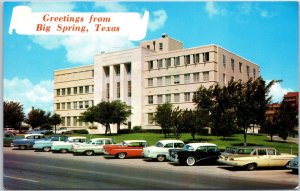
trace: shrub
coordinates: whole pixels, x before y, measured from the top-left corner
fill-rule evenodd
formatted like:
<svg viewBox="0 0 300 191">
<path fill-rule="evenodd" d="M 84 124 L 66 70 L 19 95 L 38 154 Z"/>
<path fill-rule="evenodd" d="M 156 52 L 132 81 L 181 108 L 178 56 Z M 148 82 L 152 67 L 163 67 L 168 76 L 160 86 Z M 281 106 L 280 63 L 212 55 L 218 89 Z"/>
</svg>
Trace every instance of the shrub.
<svg viewBox="0 0 300 191">
<path fill-rule="evenodd" d="M 89 134 L 88 130 L 84 129 L 80 129 L 82 130 L 73 130 L 73 133 L 76 134 Z"/>
<path fill-rule="evenodd" d="M 134 126 L 132 130 L 133 133 L 141 133 L 142 131 L 142 127 L 140 126 Z"/>
</svg>

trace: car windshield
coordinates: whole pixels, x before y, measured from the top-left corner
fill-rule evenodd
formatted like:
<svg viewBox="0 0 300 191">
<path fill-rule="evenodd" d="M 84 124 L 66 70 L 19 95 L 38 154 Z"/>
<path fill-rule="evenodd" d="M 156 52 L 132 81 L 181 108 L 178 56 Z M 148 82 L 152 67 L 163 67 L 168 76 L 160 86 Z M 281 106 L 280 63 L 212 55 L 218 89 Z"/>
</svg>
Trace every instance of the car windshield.
<svg viewBox="0 0 300 191">
<path fill-rule="evenodd" d="M 240 149 L 236 152 L 239 154 L 251 154 L 252 153 L 254 149 L 251 149 L 247 148 L 249 149 L 246 148 L 244 149 Z"/>
<path fill-rule="evenodd" d="M 157 147 L 163 147 L 164 145 L 160 142 L 158 142 L 154 145 Z"/>
<path fill-rule="evenodd" d="M 185 145 L 183 148 L 184 150 L 193 151 L 195 149 L 193 147 L 189 145 Z"/>
</svg>

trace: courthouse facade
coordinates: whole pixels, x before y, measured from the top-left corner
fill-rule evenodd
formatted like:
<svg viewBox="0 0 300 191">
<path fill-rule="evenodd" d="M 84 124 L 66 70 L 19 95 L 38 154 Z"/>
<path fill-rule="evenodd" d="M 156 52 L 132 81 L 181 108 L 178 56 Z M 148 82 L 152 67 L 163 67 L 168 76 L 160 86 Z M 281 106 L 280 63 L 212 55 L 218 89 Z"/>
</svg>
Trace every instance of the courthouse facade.
<svg viewBox="0 0 300 191">
<path fill-rule="evenodd" d="M 89 107 L 102 101 L 110 101 L 118 99 L 126 103 L 132 107 L 132 114 L 128 120 L 128 125 L 120 128 L 140 126 L 144 129 L 159 129 L 152 120 L 157 106 L 166 102 L 172 103 L 175 107 L 186 108 L 194 108 L 195 106 L 192 101 L 193 93 L 202 85 L 206 87 L 218 83 L 222 86 L 227 84 L 232 79 L 246 81 L 250 78 L 256 79 L 260 74 L 260 70 L 259 66 L 217 45 L 209 45 L 185 49 L 183 47 L 183 43 L 167 36 L 163 34 L 162 38 L 141 42 L 138 47 L 121 51 L 107 53 L 103 53 L 95 55 L 93 65 L 54 71 L 54 112 L 60 114 L 63 120 L 61 125 L 71 129 L 80 129 L 89 127 L 91 124 L 82 123 L 78 121 L 78 117 Z M 103 133 L 104 129 L 100 124 L 94 124 L 98 126 L 99 133 Z M 116 128 L 114 125 L 111 132 L 115 132 Z"/>
</svg>

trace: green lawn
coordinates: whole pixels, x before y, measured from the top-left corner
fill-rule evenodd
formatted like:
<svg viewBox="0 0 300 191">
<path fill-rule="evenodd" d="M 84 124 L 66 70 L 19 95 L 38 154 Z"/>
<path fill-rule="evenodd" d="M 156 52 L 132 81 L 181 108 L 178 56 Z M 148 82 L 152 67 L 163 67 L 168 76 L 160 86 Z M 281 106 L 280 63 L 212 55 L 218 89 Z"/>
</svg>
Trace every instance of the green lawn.
<svg viewBox="0 0 300 191">
<path fill-rule="evenodd" d="M 243 134 L 238 134 L 224 140 L 223 137 L 217 136 L 203 136 L 197 135 L 194 142 L 190 134 L 186 133 L 187 134 L 183 134 L 180 140 L 182 140 L 186 143 L 195 142 L 208 142 L 216 144 L 221 149 L 225 149 L 226 147 L 238 145 L 243 145 Z M 276 141 L 270 142 L 266 135 L 247 135 L 247 141 L 248 145 L 257 146 L 255 145 L 267 146 L 271 146 L 276 148 L 279 152 L 286 153 L 291 153 L 291 149 L 293 154 L 298 154 L 298 144 L 290 143 Z M 122 134 L 116 135 L 114 134 L 110 136 L 104 135 L 82 135 L 74 134 L 71 136 L 85 136 L 90 139 L 100 137 L 109 137 L 113 139 L 117 143 L 123 140 L 129 140 L 142 139 L 147 140 L 150 145 L 154 145 L 159 140 L 165 139 L 163 134 L 151 133 L 132 133 L 130 134 Z M 174 137 L 167 137 L 167 139 L 174 139 Z"/>
</svg>

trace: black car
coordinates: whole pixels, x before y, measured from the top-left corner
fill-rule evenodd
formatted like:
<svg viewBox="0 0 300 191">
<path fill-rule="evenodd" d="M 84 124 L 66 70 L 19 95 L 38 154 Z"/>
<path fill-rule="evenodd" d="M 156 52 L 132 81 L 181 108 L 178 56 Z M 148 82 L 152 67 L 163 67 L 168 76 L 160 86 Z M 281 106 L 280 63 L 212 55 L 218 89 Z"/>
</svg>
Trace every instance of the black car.
<svg viewBox="0 0 300 191">
<path fill-rule="evenodd" d="M 189 166 L 192 166 L 199 162 L 204 163 L 217 163 L 217 160 L 221 152 L 217 147 L 215 144 L 209 143 L 191 143 L 186 145 L 185 145 L 182 150 L 175 150 L 171 149 L 169 150 L 170 158 L 171 161 L 180 163 L 181 164 L 185 164 Z"/>
</svg>

